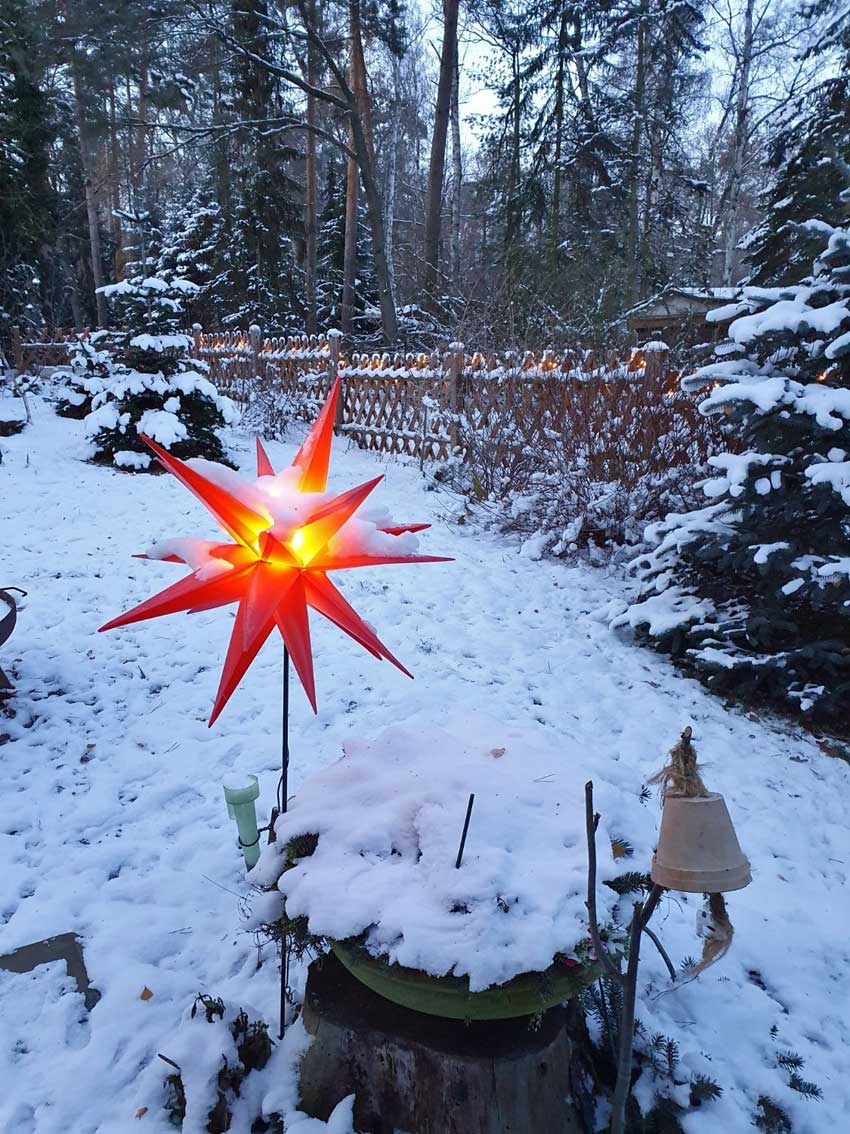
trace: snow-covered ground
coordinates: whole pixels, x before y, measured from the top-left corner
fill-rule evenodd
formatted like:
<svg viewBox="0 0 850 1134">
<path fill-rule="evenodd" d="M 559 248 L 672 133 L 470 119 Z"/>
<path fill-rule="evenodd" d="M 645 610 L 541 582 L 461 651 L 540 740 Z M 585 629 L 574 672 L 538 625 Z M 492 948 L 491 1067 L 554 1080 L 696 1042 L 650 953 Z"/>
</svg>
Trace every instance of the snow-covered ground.
<svg viewBox="0 0 850 1134">
<path fill-rule="evenodd" d="M 217 1054 L 204 1050 L 202 1023 L 186 1021 L 195 993 L 208 992 L 275 1023 L 278 973 L 271 950 L 261 957 L 241 918 L 240 898 L 249 891 L 222 795 L 222 780 L 256 772 L 263 788 L 257 811 L 264 822 L 274 798 L 279 760 L 281 647 L 272 637 L 213 730 L 206 727 L 231 626 L 231 610 L 162 619 L 99 636 L 98 625 L 179 577 L 183 568 L 130 558 L 163 536 L 215 533 L 203 508 L 171 477 L 134 476 L 85 464 L 82 428 L 34 400 L 34 425 L 4 442 L 0 474 L 0 585 L 22 585 L 30 594 L 0 661 L 16 680 L 13 718 L 0 717 L 3 807 L 0 825 L 0 954 L 53 934 L 74 931 L 82 937 L 89 974 L 103 998 L 90 1014 L 59 964 L 24 975 L 0 972 L 0 1130 L 14 1134 L 169 1131 L 158 1087 L 168 1070 L 155 1053 L 217 1069 Z M 293 699 L 291 788 L 339 757 L 342 744 L 401 724 L 424 735 L 437 725 L 522 763 L 523 746 L 549 749 L 551 780 L 593 778 L 605 826 L 636 847 L 626 867 L 647 870 L 660 812 L 657 801 L 641 802 L 640 789 L 686 724 L 692 725 L 709 787 L 724 792 L 753 871 L 753 884 L 727 901 L 737 934 L 730 954 L 697 980 L 670 991 L 662 963 L 648 942 L 643 953 L 639 1015 L 648 1032 L 673 1036 L 680 1045 L 682 1078 L 701 1071 L 719 1082 L 724 1096 L 685 1118 L 688 1134 L 748 1132 L 757 1096 L 768 1095 L 791 1113 L 796 1134 L 844 1131 L 850 1114 L 850 900 L 850 768 L 800 731 L 729 710 L 662 659 L 616 638 L 603 615 L 624 584 L 600 570 L 529 560 L 501 540 L 443 520 L 449 504 L 413 467 L 391 461 L 377 495 L 400 521 L 433 521 L 422 550 L 456 557 L 456 563 L 352 572 L 339 579 L 347 597 L 416 676 L 413 682 L 387 664 L 380 664 L 325 622 L 313 620 L 319 713 L 314 717 L 299 689 Z M 700 953 L 694 930 L 697 899 L 666 898 L 653 924 L 675 962 Z M 295 1107 L 291 1062 L 283 1050 L 257 1079 L 250 1104 Z M 329 488 L 347 487 L 374 475 L 376 459 L 338 442 Z M 805 1060 L 802 1076 L 819 1084 L 824 1098 L 810 1101 L 791 1089 L 776 1056 L 791 1048 Z M 247 466 L 253 458 L 251 438 L 234 435 L 235 453 Z M 274 463 L 289 462 L 295 445 L 268 445 Z M 338 1134 L 351 1128 L 344 1106 L 330 1127 Z M 248 1101 L 232 1130 L 247 1132 Z M 294 1121 L 294 1134 L 328 1127 Z M 293 1027 L 287 1045 L 303 1045 L 303 1032 Z M 636 1089 L 644 1100 L 652 1084 L 647 1078 Z"/>
</svg>

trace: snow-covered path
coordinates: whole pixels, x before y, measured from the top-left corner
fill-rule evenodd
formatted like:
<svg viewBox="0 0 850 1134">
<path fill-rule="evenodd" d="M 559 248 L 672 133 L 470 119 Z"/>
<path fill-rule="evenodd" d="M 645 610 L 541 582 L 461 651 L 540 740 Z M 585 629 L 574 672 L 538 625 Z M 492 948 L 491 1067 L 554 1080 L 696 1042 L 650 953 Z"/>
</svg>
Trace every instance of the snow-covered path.
<svg viewBox="0 0 850 1134">
<path fill-rule="evenodd" d="M 23 976 L 0 972 L 0 1132 L 50 1134 L 170 1130 L 152 1089 L 179 1023 L 199 989 L 245 1005 L 274 1021 L 277 978 L 271 953 L 259 971 L 252 937 L 241 929 L 238 897 L 247 891 L 220 785 L 235 772 L 260 775 L 259 815 L 265 817 L 274 798 L 279 760 L 281 649 L 272 638 L 213 730 L 206 726 L 231 625 L 229 610 L 165 619 L 98 636 L 96 626 L 177 578 L 182 568 L 129 558 L 160 537 L 213 533 L 201 506 L 171 477 L 130 476 L 84 464 L 81 429 L 37 402 L 35 425 L 5 443 L 0 476 L 0 585 L 22 585 L 30 593 L 1 663 L 16 674 L 15 718 L 0 718 L 3 811 L 0 823 L 0 953 L 59 932 L 80 933 L 91 978 L 104 997 L 89 1016 L 58 965 Z M 640 789 L 686 724 L 692 724 L 709 786 L 724 793 L 753 868 L 754 885 L 728 900 L 737 935 L 730 955 L 697 981 L 669 994 L 661 961 L 646 947 L 639 1014 L 648 1030 L 677 1037 L 684 1074 L 703 1072 L 720 1082 L 725 1096 L 686 1119 L 688 1133 L 748 1131 L 757 1096 L 767 1094 L 793 1114 L 795 1134 L 843 1131 L 850 1111 L 850 900 L 850 766 L 826 756 L 806 734 L 731 711 L 656 656 L 617 639 L 601 615 L 623 584 L 598 570 L 526 560 L 504 542 L 440 520 L 445 502 L 411 466 L 388 462 L 378 496 L 399 520 L 435 522 L 421 538 L 424 552 L 455 556 L 456 563 L 352 572 L 340 580 L 347 597 L 416 676 L 414 682 L 369 656 L 327 624 L 313 619 L 319 710 L 315 718 L 298 689 L 293 698 L 291 787 L 339 755 L 342 743 L 405 721 L 413 729 L 455 728 L 522 760 L 523 737 L 550 745 L 552 777 L 567 762 L 593 780 L 606 823 L 636 847 L 629 868 L 647 869 L 659 815 L 656 800 L 641 804 Z M 665 899 L 656 927 L 675 963 L 700 951 L 693 927 L 698 901 Z M 375 457 L 338 445 L 329 487 L 347 487 L 374 475 Z M 824 1099 L 810 1102 L 789 1088 L 775 1055 L 790 1048 L 806 1059 L 802 1075 L 820 1085 Z M 277 465 L 291 459 L 293 445 L 268 446 Z M 239 458 L 250 461 L 250 438 L 235 437 Z"/>
</svg>

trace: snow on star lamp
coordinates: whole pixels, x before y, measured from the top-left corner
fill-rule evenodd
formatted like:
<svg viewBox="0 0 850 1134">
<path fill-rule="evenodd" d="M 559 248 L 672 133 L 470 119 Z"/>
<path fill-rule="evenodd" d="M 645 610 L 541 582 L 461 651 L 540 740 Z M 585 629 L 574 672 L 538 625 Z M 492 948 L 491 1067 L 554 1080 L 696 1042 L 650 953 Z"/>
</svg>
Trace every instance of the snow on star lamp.
<svg viewBox="0 0 850 1134">
<path fill-rule="evenodd" d="M 189 575 L 101 627 L 101 632 L 170 613 L 194 613 L 237 602 L 238 608 L 209 725 L 213 724 L 275 626 L 281 635 L 312 708 L 316 712 L 316 695 L 308 616 L 309 607 L 325 617 L 378 659 L 387 659 L 408 676 L 412 676 L 355 611 L 328 577 L 331 572 L 374 565 L 449 561 L 444 557 L 418 555 L 415 535 L 429 524 L 380 525 L 357 513 L 382 476 L 335 496 L 326 492 L 334 418 L 340 387 L 339 377 L 291 466 L 276 474 L 260 442 L 257 438 L 257 478 L 249 482 L 222 465 L 199 459 L 184 462 L 143 436 L 163 467 L 199 498 L 233 542 L 213 542 L 185 537 L 160 543 L 139 557 L 184 563 L 192 569 Z"/>
</svg>

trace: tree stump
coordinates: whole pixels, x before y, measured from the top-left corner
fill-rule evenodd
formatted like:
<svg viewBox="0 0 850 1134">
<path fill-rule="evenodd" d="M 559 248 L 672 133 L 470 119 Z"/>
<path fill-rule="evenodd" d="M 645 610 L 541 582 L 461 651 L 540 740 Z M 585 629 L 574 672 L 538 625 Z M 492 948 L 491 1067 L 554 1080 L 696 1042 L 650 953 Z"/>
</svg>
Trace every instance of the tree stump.
<svg viewBox="0 0 850 1134">
<path fill-rule="evenodd" d="M 304 1024 L 313 1041 L 303 1060 L 300 1076 L 300 1108 L 309 1115 L 326 1121 L 335 1105 L 348 1094 L 355 1093 L 355 1128 L 376 1134 L 588 1134 L 592 1129 L 592 1054 L 581 1007 L 573 1001 L 548 1011 L 536 1027 L 529 1018 L 464 1023 L 414 1012 L 382 998 L 357 981 L 331 953 L 310 966 L 303 1012 Z"/>
</svg>

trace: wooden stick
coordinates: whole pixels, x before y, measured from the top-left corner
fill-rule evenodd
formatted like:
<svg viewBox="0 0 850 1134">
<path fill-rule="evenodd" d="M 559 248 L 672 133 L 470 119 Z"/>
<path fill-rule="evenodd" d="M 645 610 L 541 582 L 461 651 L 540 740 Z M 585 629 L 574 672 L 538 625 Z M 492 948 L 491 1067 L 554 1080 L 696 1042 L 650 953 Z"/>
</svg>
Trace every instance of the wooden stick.
<svg viewBox="0 0 850 1134">
<path fill-rule="evenodd" d="M 670 975 L 672 981 L 676 982 L 676 970 L 656 934 L 644 924 L 641 931 L 646 933 L 655 946 L 666 966 Z"/>
<path fill-rule="evenodd" d="M 624 1134 L 625 1126 L 625 1111 L 631 1085 L 632 1059 L 637 976 L 642 925 L 643 906 L 639 903 L 635 905 L 631 926 L 628 961 L 625 979 L 620 1029 L 617 1077 L 612 1104 L 610 1134 Z"/>
<path fill-rule="evenodd" d="M 597 958 L 602 964 L 611 978 L 621 984 L 623 983 L 623 975 L 613 962 L 605 949 L 599 932 L 596 908 L 596 851 L 595 836 L 599 817 L 593 813 L 593 782 L 589 781 L 585 784 L 586 826 L 588 853 L 588 894 L 586 904 L 588 911 L 591 938 Z"/>
</svg>

